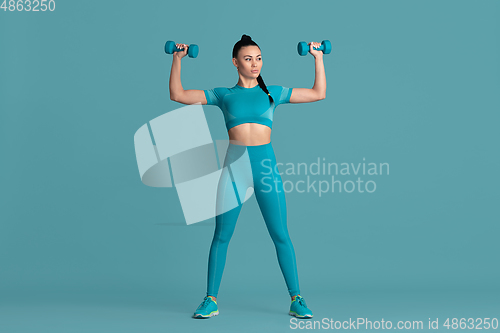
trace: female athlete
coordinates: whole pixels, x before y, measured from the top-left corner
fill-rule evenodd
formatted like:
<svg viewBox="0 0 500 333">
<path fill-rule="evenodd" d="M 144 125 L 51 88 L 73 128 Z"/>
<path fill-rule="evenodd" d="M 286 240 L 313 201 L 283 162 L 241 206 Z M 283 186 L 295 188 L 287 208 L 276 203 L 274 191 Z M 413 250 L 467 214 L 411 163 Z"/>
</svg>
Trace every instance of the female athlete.
<svg viewBox="0 0 500 333">
<path fill-rule="evenodd" d="M 188 105 L 199 103 L 203 105 L 216 105 L 223 111 L 230 142 L 224 163 L 224 168 L 218 184 L 216 225 L 208 259 L 207 293 L 203 301 L 194 313 L 193 318 L 209 318 L 218 314 L 217 296 L 226 260 L 227 248 L 235 227 L 248 187 L 252 186 L 267 227 L 275 246 L 279 264 L 286 283 L 291 300 L 289 314 L 301 318 L 312 318 L 313 314 L 300 294 L 296 261 L 294 250 L 287 228 L 287 213 L 285 195 L 280 175 L 276 166 L 276 161 L 271 141 L 271 133 L 274 110 L 279 104 L 313 102 L 324 99 L 326 95 L 326 80 L 323 59 L 323 52 L 312 48 L 319 48 L 322 44 L 315 42 L 308 43 L 310 53 L 315 57 L 315 81 L 312 89 L 300 88 L 290 88 L 274 85 L 266 86 L 260 74 L 263 62 L 260 48 L 248 35 L 244 35 L 234 46 L 232 61 L 237 70 L 239 77 L 237 84 L 230 88 L 220 87 L 208 90 L 183 90 L 180 76 L 181 60 L 187 53 L 188 45 L 179 43 L 175 46 L 184 51 L 174 52 L 169 84 L 171 100 Z M 234 163 L 241 154 L 242 149 L 247 150 L 250 161 L 251 175 L 247 176 L 237 170 Z M 222 208 L 238 186 L 243 194 L 235 208 L 224 210 Z"/>
</svg>

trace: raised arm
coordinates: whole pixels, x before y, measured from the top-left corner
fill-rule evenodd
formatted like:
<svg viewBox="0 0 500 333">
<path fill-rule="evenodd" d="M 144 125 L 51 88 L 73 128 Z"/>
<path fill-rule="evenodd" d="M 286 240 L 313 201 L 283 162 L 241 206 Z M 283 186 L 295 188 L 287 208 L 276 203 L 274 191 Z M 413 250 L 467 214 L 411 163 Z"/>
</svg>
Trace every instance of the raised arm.
<svg viewBox="0 0 500 333">
<path fill-rule="evenodd" d="M 200 103 L 203 105 L 208 104 L 203 90 L 184 90 L 181 83 L 181 59 L 187 54 L 188 46 L 187 44 L 176 44 L 176 48 L 184 48 L 184 51 L 174 52 L 173 57 L 169 83 L 170 97 L 171 100 L 181 103 L 191 105 L 191 104 Z"/>
<path fill-rule="evenodd" d="M 322 45 L 320 43 L 310 42 L 310 52 L 315 58 L 315 81 L 313 86 L 311 89 L 303 88 L 293 88 L 292 93 L 290 99 L 290 103 L 302 103 L 313 102 L 327 98 L 326 97 L 326 78 L 323 60 L 323 51 L 313 50 L 313 47 L 319 47 Z"/>
</svg>

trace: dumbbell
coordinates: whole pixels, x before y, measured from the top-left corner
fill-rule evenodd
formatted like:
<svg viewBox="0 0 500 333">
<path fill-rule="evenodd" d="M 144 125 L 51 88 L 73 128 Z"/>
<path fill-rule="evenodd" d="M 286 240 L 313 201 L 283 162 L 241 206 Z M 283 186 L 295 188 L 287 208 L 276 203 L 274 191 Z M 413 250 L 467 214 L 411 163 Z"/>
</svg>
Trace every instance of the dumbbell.
<svg viewBox="0 0 500 333">
<path fill-rule="evenodd" d="M 320 47 L 319 48 L 315 48 L 313 47 L 314 50 L 318 50 L 323 51 L 324 54 L 329 54 L 331 51 L 331 44 L 329 40 L 323 40 Z M 304 56 L 309 52 L 309 45 L 305 42 L 299 42 L 297 48 L 299 55 Z"/>
<path fill-rule="evenodd" d="M 182 49 L 177 48 L 174 41 L 167 41 L 165 45 L 165 52 L 168 54 L 172 54 L 175 52 L 183 51 L 185 49 L 181 48 Z M 199 50 L 198 46 L 195 44 L 190 44 L 188 47 L 188 56 L 192 58 L 196 58 L 198 54 Z"/>
</svg>

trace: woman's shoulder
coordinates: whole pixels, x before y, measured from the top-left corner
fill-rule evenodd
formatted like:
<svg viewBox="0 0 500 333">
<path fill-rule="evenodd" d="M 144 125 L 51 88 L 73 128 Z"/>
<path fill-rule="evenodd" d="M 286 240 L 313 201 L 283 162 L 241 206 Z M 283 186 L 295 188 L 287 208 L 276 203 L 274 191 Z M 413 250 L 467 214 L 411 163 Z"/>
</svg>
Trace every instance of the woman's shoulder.
<svg viewBox="0 0 500 333">
<path fill-rule="evenodd" d="M 216 88 L 206 89 L 204 90 L 206 94 L 207 95 L 212 96 L 218 99 L 222 99 L 230 90 L 230 88 L 224 87 L 214 87 Z"/>
<path fill-rule="evenodd" d="M 290 88 L 285 87 L 280 85 L 267 85 L 267 90 L 268 88 L 269 93 L 275 96 L 280 96 L 285 93 L 286 94 Z"/>
<path fill-rule="evenodd" d="M 216 88 L 207 89 L 205 90 L 210 90 L 220 92 L 226 92 L 230 90 L 230 88 L 226 87 L 214 87 Z"/>
<path fill-rule="evenodd" d="M 267 85 L 268 90 L 271 91 L 271 90 L 279 92 L 286 88 L 285 86 L 277 85 Z"/>
</svg>

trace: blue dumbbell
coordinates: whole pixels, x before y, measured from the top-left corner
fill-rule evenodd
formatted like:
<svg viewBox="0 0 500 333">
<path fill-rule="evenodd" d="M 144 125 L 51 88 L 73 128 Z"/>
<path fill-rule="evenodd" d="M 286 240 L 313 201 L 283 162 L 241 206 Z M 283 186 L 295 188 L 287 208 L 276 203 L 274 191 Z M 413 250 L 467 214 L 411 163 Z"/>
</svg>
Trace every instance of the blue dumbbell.
<svg viewBox="0 0 500 333">
<path fill-rule="evenodd" d="M 174 41 L 167 41 L 165 45 L 165 52 L 168 54 L 172 54 L 175 52 L 183 51 L 185 49 L 181 48 L 182 49 L 177 48 Z M 196 58 L 198 54 L 199 50 L 198 46 L 195 44 L 190 44 L 188 47 L 188 56 L 192 58 Z"/>
<path fill-rule="evenodd" d="M 329 54 L 331 51 L 331 44 L 329 40 L 323 40 L 320 47 L 318 48 L 313 48 L 314 50 L 318 50 L 323 51 L 324 54 Z M 299 55 L 304 56 L 309 52 L 309 45 L 305 42 L 299 42 L 297 49 L 299 54 Z"/>
</svg>

